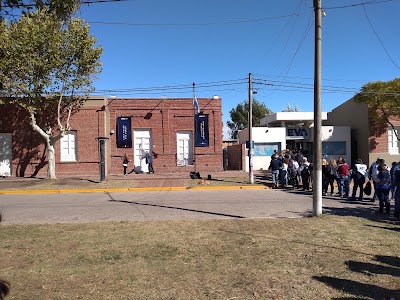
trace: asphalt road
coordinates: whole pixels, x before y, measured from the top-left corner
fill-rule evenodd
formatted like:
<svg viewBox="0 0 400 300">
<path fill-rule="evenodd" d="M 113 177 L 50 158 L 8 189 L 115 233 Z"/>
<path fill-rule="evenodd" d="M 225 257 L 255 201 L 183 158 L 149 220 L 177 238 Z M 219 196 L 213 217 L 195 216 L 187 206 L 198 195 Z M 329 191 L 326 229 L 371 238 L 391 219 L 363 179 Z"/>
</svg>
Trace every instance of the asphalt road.
<svg viewBox="0 0 400 300">
<path fill-rule="evenodd" d="M 298 191 L 257 189 L 255 190 L 209 190 L 162 191 L 148 192 L 81 193 L 6 195 L 0 195 L 0 209 L 3 215 L 3 224 L 35 224 L 58 223 L 81 223 L 115 221 L 181 220 L 200 219 L 259 218 L 291 218 L 311 216 L 313 201 L 311 193 L 307 194 Z M 367 201 L 363 202 L 353 202 L 333 197 L 323 198 L 323 213 L 328 214 L 360 216 L 370 218 L 377 218 L 374 212 L 378 204 Z"/>
</svg>

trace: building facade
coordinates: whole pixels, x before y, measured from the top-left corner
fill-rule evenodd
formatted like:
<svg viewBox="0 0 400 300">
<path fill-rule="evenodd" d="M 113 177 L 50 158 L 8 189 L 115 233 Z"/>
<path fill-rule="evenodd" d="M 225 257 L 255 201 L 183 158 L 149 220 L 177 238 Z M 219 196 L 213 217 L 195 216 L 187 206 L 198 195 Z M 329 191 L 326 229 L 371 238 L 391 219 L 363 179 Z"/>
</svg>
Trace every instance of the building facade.
<svg viewBox="0 0 400 300">
<path fill-rule="evenodd" d="M 280 112 L 269 115 L 261 120 L 261 125 L 269 125 L 264 127 L 253 127 L 252 134 L 253 144 L 253 170 L 264 170 L 268 169 L 274 150 L 280 151 L 288 149 L 288 150 L 301 151 L 312 161 L 313 153 L 313 138 L 314 134 L 313 117 L 313 112 Z M 332 157 L 336 159 L 341 155 L 351 164 L 351 130 L 349 126 L 331 126 L 327 125 L 321 127 L 322 143 L 322 156 L 328 159 Z M 245 144 L 248 140 L 248 128 L 239 132 L 239 144 Z M 246 158 L 245 167 L 243 170 L 249 171 L 249 159 L 248 150 L 245 152 Z M 322 119 L 327 121 L 327 113 L 322 113 Z"/>
<path fill-rule="evenodd" d="M 374 124 L 370 121 L 368 106 L 364 103 L 355 102 L 352 98 L 334 109 L 328 115 L 326 123 L 334 126 L 337 125 L 351 126 L 352 159 L 361 158 L 363 162 L 370 165 L 373 162 L 379 157 L 385 159 L 386 163 L 389 164 L 394 161 L 399 163 L 400 157 L 399 142 L 394 131 L 400 132 L 400 121 L 392 118 L 391 123 L 395 126 L 394 130 L 388 123 L 385 126 Z"/>
<path fill-rule="evenodd" d="M 223 170 L 222 147 L 222 122 L 221 99 L 215 97 L 198 99 L 200 113 L 196 114 L 192 98 L 163 99 L 145 99 L 129 98 L 123 99 L 99 97 L 90 97 L 84 104 L 79 111 L 72 115 L 70 122 L 70 129 L 62 139 L 55 144 L 56 168 L 56 176 L 81 176 L 98 175 L 100 159 L 99 146 L 99 138 L 105 140 L 105 169 L 107 175 L 122 174 L 122 158 L 125 153 L 131 158 L 129 171 L 133 173 L 148 172 L 145 157 L 146 150 L 153 155 L 153 165 L 156 173 L 177 172 L 210 172 Z M 47 170 L 47 159 L 44 141 L 31 127 L 29 117 L 26 112 L 13 106 L 2 106 L 0 113 L 0 176 L 19 176 L 23 177 L 36 176 L 45 177 Z"/>
</svg>

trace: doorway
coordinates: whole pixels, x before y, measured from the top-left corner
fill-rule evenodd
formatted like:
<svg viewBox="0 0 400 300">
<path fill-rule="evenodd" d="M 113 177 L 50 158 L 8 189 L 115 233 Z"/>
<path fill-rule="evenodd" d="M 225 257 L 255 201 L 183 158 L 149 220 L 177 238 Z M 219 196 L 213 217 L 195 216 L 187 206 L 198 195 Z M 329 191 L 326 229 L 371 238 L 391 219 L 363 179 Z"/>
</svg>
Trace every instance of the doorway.
<svg viewBox="0 0 400 300">
<path fill-rule="evenodd" d="M 2 177 L 11 176 L 12 172 L 11 168 L 12 166 L 12 134 L 10 133 L 4 133 L 0 134 L 0 176 Z"/>
<path fill-rule="evenodd" d="M 135 173 L 139 173 L 148 172 L 148 166 L 146 163 L 145 154 L 147 150 L 151 155 L 151 129 L 135 129 L 134 132 L 134 171 Z"/>
</svg>

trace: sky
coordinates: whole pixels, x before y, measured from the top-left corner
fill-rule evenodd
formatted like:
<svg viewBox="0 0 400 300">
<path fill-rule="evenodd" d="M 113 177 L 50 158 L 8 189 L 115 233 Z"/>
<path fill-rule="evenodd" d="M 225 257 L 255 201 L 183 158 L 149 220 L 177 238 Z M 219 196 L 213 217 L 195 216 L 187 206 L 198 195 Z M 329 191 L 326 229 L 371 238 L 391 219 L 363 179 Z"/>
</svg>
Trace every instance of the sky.
<svg viewBox="0 0 400 300">
<path fill-rule="evenodd" d="M 93 94 L 106 96 L 155 98 L 192 97 L 192 83 L 195 83 L 195 94 L 197 98 L 210 98 L 217 94 L 222 100 L 223 124 L 230 120 L 229 111 L 248 99 L 248 76 L 252 73 L 254 97 L 275 113 L 281 111 L 289 105 L 296 106 L 302 111 L 313 111 L 314 103 L 313 87 L 314 79 L 314 12 L 312 0 L 204 0 L 200 1 L 190 0 L 104 0 L 100 2 L 91 0 L 92 4 L 84 4 L 76 15 L 89 23 L 92 33 L 97 39 L 97 43 L 103 47 L 102 61 L 103 70 L 94 84 L 96 90 Z M 400 77 L 400 0 L 321 0 L 325 15 L 322 20 L 322 111 L 328 112 L 353 97 L 366 82 L 382 80 L 386 81 Z"/>
</svg>

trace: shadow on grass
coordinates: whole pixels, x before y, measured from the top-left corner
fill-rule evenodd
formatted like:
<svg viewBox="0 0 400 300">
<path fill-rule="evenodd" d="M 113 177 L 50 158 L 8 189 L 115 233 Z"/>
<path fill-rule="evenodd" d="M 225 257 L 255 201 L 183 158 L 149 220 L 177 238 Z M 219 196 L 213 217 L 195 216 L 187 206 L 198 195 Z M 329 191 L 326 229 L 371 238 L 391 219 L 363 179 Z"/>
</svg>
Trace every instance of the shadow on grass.
<svg viewBox="0 0 400 300">
<path fill-rule="evenodd" d="M 365 225 L 369 227 L 380 228 L 385 229 L 397 232 L 400 232 L 400 227 L 385 227 L 369 225 Z M 391 223 L 389 224 L 400 225 L 400 220 L 396 221 L 389 222 Z M 389 223 L 387 222 L 386 222 L 384 223 Z M 380 222 L 379 220 L 378 222 Z"/>
<path fill-rule="evenodd" d="M 379 262 L 399 268 L 400 268 L 400 259 L 399 257 L 387 256 L 377 255 L 376 257 L 375 255 L 375 260 Z"/>
<path fill-rule="evenodd" d="M 395 267 L 379 265 L 380 264 L 375 264 L 362 262 L 352 261 L 348 261 L 347 264 L 350 270 L 355 272 L 362 273 L 362 274 L 370 276 L 372 274 L 386 274 L 391 276 L 400 277 L 400 269 Z"/>
<path fill-rule="evenodd" d="M 351 280 L 338 278 L 327 276 L 313 276 L 313 279 L 317 280 L 331 287 L 336 289 L 353 295 L 358 296 L 357 298 L 332 298 L 335 299 L 360 299 L 359 297 L 367 297 L 362 299 L 385 299 L 389 300 L 400 296 L 399 290 L 392 290 L 380 287 L 375 285 L 362 283 Z"/>
<path fill-rule="evenodd" d="M 313 278 L 335 289 L 357 296 L 356 300 L 361 298 L 358 297 L 368 297 L 363 299 L 399 299 L 400 295 L 400 289 L 392 290 L 369 284 L 357 282 L 352 280 L 338 278 L 326 276 L 314 276 Z M 378 255 L 373 258 L 373 260 L 378 263 L 373 263 L 353 261 L 347 261 L 345 263 L 351 271 L 363 274 L 367 276 L 380 275 L 385 275 L 397 277 L 400 277 L 400 258 L 393 256 L 384 256 Z M 334 298 L 337 299 L 356 299 L 354 298 Z"/>
<path fill-rule="evenodd" d="M 110 193 L 106 193 L 110 198 L 111 199 L 107 201 L 113 202 L 117 202 L 129 204 L 134 205 L 147 206 L 152 207 L 163 208 L 168 209 L 185 211 L 198 213 L 225 217 L 234 218 L 245 218 L 244 216 L 234 215 L 222 213 L 206 211 L 191 209 L 179 207 L 169 206 L 157 204 L 144 203 L 135 201 L 118 200 L 114 199 Z"/>
<path fill-rule="evenodd" d="M 10 289 L 10 285 L 9 282 L 0 279 L 0 299 L 2 299 L 9 294 Z"/>
</svg>

